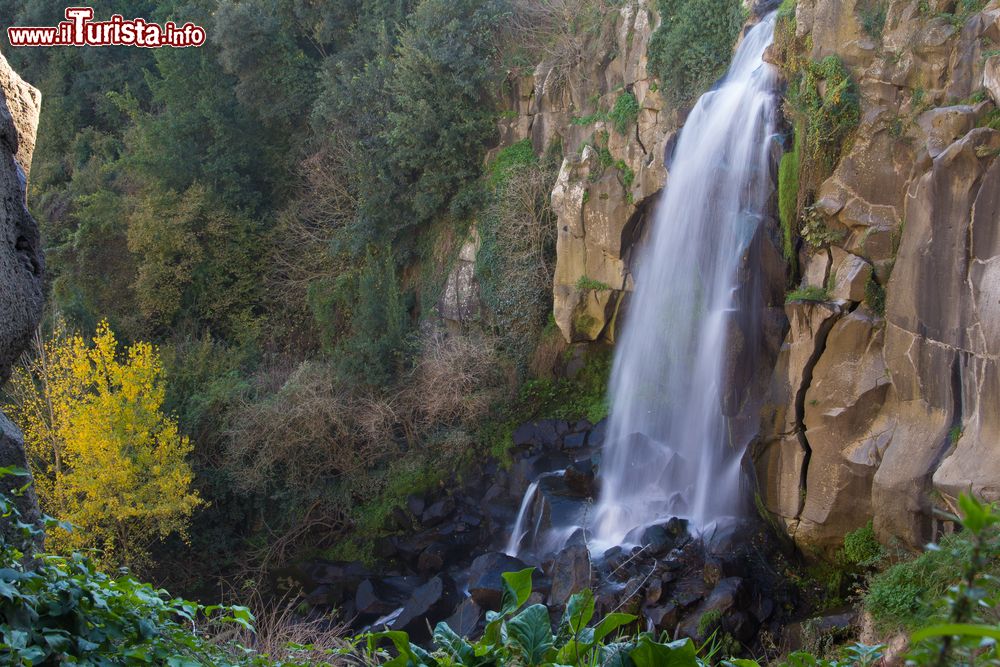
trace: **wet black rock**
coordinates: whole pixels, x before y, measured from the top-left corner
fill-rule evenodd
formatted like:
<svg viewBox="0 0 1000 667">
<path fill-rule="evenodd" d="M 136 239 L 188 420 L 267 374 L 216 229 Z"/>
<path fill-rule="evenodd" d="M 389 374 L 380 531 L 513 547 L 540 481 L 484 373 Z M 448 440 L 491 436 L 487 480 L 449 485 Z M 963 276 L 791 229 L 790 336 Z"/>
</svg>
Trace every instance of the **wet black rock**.
<svg viewBox="0 0 1000 667">
<path fill-rule="evenodd" d="M 566 468 L 563 476 L 567 488 L 573 493 L 584 498 L 592 498 L 596 496 L 596 467 L 594 463 L 591 459 L 584 459 L 573 463 Z"/>
<path fill-rule="evenodd" d="M 455 605 L 456 595 L 454 584 L 448 577 L 443 575 L 434 577 L 413 591 L 400 613 L 389 625 L 390 629 L 408 632 L 413 640 L 421 640 L 429 637 L 428 625 L 432 628 L 438 622 L 445 619 L 451 612 Z"/>
<path fill-rule="evenodd" d="M 355 604 L 357 613 L 363 616 L 382 616 L 388 614 L 403 605 L 421 583 L 420 578 L 407 576 L 397 576 L 378 579 L 366 579 L 359 585 L 355 597 Z"/>
<path fill-rule="evenodd" d="M 522 561 L 501 552 L 490 552 L 480 556 L 473 561 L 468 573 L 468 591 L 474 601 L 481 607 L 488 610 L 499 610 L 504 588 L 504 583 L 501 575 L 506 572 L 521 571 L 529 566 Z"/>
<path fill-rule="evenodd" d="M 425 499 L 419 495 L 414 494 L 407 497 L 406 502 L 407 508 L 411 514 L 418 517 L 423 513 L 426 506 Z"/>
<path fill-rule="evenodd" d="M 657 632 L 661 632 L 666 631 L 672 635 L 675 628 L 678 622 L 680 610 L 677 605 L 671 602 L 668 602 L 662 605 L 651 606 L 645 607 L 642 611 L 643 618 L 647 621 L 647 625 Z"/>
<path fill-rule="evenodd" d="M 547 601 L 548 606 L 560 607 L 565 604 L 573 594 L 591 586 L 591 566 L 589 551 L 585 545 L 571 545 L 561 551 L 554 561 L 551 573 L 552 584 Z"/>
<path fill-rule="evenodd" d="M 454 512 L 456 504 L 454 500 L 451 496 L 447 496 L 428 506 L 421 515 L 420 519 L 423 525 L 430 527 L 440 524 Z"/>
<path fill-rule="evenodd" d="M 484 615 L 482 608 L 470 597 L 465 599 L 460 603 L 451 616 L 445 620 L 451 629 L 461 636 L 466 637 L 471 637 L 476 631 L 480 622 Z"/>
</svg>

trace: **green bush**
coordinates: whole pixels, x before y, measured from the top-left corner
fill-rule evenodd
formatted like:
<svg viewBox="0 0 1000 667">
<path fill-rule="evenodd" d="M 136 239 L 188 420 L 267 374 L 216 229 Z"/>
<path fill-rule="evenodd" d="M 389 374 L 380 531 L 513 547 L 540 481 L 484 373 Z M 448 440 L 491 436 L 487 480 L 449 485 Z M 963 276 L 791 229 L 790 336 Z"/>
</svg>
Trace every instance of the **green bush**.
<svg viewBox="0 0 1000 667">
<path fill-rule="evenodd" d="M 867 283 L 865 290 L 865 301 L 875 314 L 881 317 L 885 317 L 886 297 L 886 289 L 876 279 L 873 274 Z"/>
<path fill-rule="evenodd" d="M 76 553 L 67 558 L 33 552 L 32 545 L 44 528 L 22 522 L 18 508 L 6 493 L 0 493 L 0 512 L 6 524 L 0 535 L 0 662 L 7 665 L 80 664 L 108 667 L 142 664 L 171 665 L 194 667 L 252 665 L 290 665 L 307 663 L 273 661 L 231 641 L 214 641 L 212 630 L 229 625 L 252 633 L 254 617 L 246 607 L 206 606 L 173 597 L 124 573 L 114 578 L 95 569 L 89 557 Z M 25 472 L 2 467 L 0 477 L 5 483 L 9 475 L 26 476 Z M 73 528 L 46 517 L 43 522 L 45 528 Z"/>
<path fill-rule="evenodd" d="M 671 103 L 678 105 L 690 103 L 705 91 L 724 74 L 731 60 L 733 46 L 747 17 L 742 3 L 738 0 L 657 0 L 661 23 L 650 39 L 648 50 L 648 72 L 661 81 L 660 88 Z"/>
<path fill-rule="evenodd" d="M 584 275 L 577 280 L 576 287 L 581 290 L 598 291 L 603 291 L 612 290 L 611 286 L 603 282 Z"/>
<path fill-rule="evenodd" d="M 865 526 L 857 529 L 847 534 L 844 539 L 844 556 L 849 563 L 863 567 L 869 567 L 878 563 L 885 555 L 885 550 L 876 538 L 871 521 Z"/>
<path fill-rule="evenodd" d="M 538 164 L 538 159 L 534 152 L 531 138 L 527 138 L 501 149 L 489 166 L 489 182 L 492 188 L 497 188 L 503 185 L 513 172 L 522 167 Z"/>
<path fill-rule="evenodd" d="M 618 134 L 626 134 L 630 126 L 636 122 L 640 111 L 638 103 L 634 95 L 630 92 L 623 92 L 617 99 L 613 108 L 609 113 L 608 116 Z"/>
<path fill-rule="evenodd" d="M 944 537 L 936 548 L 926 551 L 913 560 L 896 564 L 872 578 L 864 598 L 864 606 L 872 615 L 878 625 L 887 630 L 902 628 L 912 629 L 932 620 L 939 611 L 939 606 L 944 594 L 955 581 L 972 552 L 972 544 L 967 534 L 957 533 Z"/>
<path fill-rule="evenodd" d="M 787 292 L 786 299 L 786 303 L 799 301 L 816 302 L 824 302 L 829 300 L 829 291 L 824 287 L 809 285 L 804 287 Z"/>
<path fill-rule="evenodd" d="M 789 87 L 789 95 L 794 111 L 804 121 L 805 137 L 804 146 L 809 159 L 819 161 L 826 171 L 834 167 L 845 143 L 860 121 L 860 106 L 857 88 L 846 68 L 837 56 L 829 56 L 819 62 L 806 62 L 801 72 L 798 83 Z"/>
<path fill-rule="evenodd" d="M 783 155 L 779 164 L 778 183 L 778 195 L 779 215 L 782 227 L 783 243 L 783 253 L 786 260 L 793 263 L 795 259 L 794 241 L 797 232 L 799 177 L 799 161 L 801 138 L 801 132 L 795 132 L 793 150 Z"/>
<path fill-rule="evenodd" d="M 876 40 L 881 40 L 883 33 L 887 16 L 887 0 L 877 0 L 869 7 L 864 7 L 859 11 L 862 27 L 869 36 Z"/>
</svg>

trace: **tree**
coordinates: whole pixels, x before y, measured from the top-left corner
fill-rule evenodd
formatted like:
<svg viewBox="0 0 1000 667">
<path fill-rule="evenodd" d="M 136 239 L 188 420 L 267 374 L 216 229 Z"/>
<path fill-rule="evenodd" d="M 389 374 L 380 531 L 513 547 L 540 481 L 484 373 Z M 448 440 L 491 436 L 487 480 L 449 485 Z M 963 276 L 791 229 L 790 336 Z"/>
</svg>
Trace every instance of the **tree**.
<svg viewBox="0 0 1000 667">
<path fill-rule="evenodd" d="M 89 347 L 80 335 L 66 336 L 59 332 L 39 347 L 37 358 L 16 372 L 11 385 L 14 399 L 10 412 L 23 430 L 41 504 L 47 512 L 78 527 L 73 532 L 53 531 L 48 536 L 49 547 L 63 553 L 82 548 L 100 549 L 104 565 L 140 567 L 148 562 L 148 548 L 155 540 L 177 532 L 184 538 L 189 518 L 202 501 L 191 487 L 193 473 L 185 458 L 191 449 L 189 439 L 178 432 L 177 421 L 161 411 L 166 391 L 158 351 L 148 343 L 136 343 L 119 356 L 117 339 L 106 322 L 101 323 Z"/>
</svg>

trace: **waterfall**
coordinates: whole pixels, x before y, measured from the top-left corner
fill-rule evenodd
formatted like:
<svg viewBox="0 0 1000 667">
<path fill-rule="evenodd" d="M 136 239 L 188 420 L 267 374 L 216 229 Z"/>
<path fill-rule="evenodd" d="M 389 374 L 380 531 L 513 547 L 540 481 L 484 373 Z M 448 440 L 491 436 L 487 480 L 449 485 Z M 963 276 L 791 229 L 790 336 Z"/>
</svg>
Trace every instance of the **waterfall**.
<svg viewBox="0 0 1000 667">
<path fill-rule="evenodd" d="M 631 529 L 667 516 L 687 517 L 696 529 L 720 517 L 741 514 L 745 502 L 740 465 L 744 445 L 731 441 L 731 420 L 724 405 L 727 395 L 725 378 L 734 331 L 753 334 L 761 328 L 758 305 L 740 270 L 770 199 L 770 155 L 776 120 L 776 70 L 763 62 L 763 53 L 773 38 L 774 14 L 748 31 L 725 77 L 697 102 L 679 136 L 666 187 L 657 206 L 649 240 L 641 252 L 634 274 L 635 287 L 618 340 L 609 389 L 612 407 L 600 474 L 600 493 L 591 528 L 595 546 L 619 544 Z"/>
</svg>

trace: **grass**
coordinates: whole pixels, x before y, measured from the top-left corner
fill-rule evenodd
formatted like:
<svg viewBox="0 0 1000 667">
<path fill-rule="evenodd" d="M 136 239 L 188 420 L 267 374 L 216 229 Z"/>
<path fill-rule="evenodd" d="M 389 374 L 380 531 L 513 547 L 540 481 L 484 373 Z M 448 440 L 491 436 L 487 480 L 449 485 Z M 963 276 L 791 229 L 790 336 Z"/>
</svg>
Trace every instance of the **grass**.
<svg viewBox="0 0 1000 667">
<path fill-rule="evenodd" d="M 802 288 L 793 290 L 787 293 L 786 298 L 786 303 L 799 302 L 824 302 L 829 300 L 829 291 L 824 287 L 809 285 Z"/>
<path fill-rule="evenodd" d="M 583 274 L 576 283 L 576 287 L 581 290 L 598 291 L 607 291 L 613 289 L 611 286 L 603 282 L 589 277 Z"/>
<path fill-rule="evenodd" d="M 783 155 L 780 161 L 778 179 L 778 194 L 779 216 L 781 222 L 783 241 L 783 253 L 786 260 L 793 263 L 795 258 L 794 244 L 798 214 L 799 172 L 799 160 L 801 144 L 801 132 L 796 131 L 794 135 L 793 150 Z"/>
<path fill-rule="evenodd" d="M 901 629 L 912 629 L 927 623 L 942 613 L 941 602 L 949 588 L 955 583 L 972 552 L 972 542 L 963 532 L 944 536 L 936 548 L 926 551 L 915 559 L 897 564 L 872 577 L 863 601 L 865 609 L 871 613 L 879 629 L 889 632 Z M 995 559 L 989 568 L 995 575 L 998 569 Z M 996 594 L 996 585 L 994 581 L 991 592 Z"/>
</svg>

